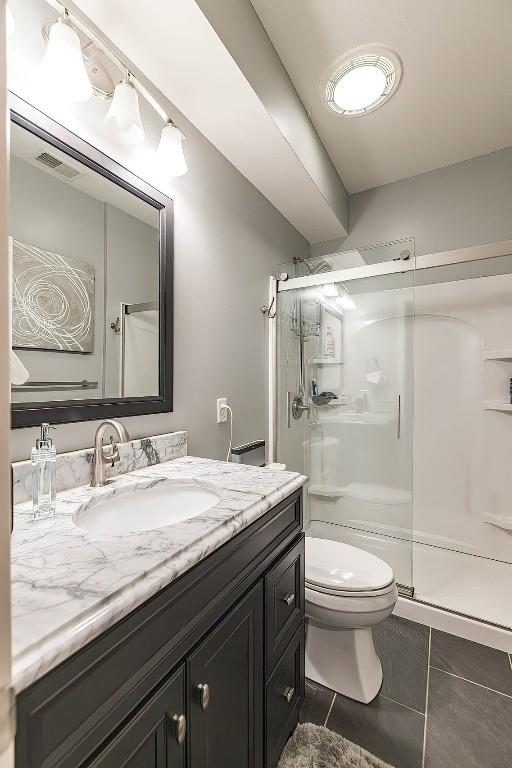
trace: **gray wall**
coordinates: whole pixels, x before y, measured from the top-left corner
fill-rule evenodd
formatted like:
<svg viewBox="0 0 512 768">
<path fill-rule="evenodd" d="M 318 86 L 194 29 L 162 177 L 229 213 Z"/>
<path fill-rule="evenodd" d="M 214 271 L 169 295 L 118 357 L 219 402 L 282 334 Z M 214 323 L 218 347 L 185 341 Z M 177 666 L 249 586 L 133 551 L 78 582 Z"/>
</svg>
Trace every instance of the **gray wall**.
<svg viewBox="0 0 512 768">
<path fill-rule="evenodd" d="M 348 231 L 348 194 L 298 95 L 296 90 L 250 0 L 198 0 L 198 4 L 233 57 L 249 82 L 314 181 L 345 230 Z"/>
<path fill-rule="evenodd" d="M 311 246 L 311 253 L 316 256 L 410 236 L 415 238 L 417 256 L 424 254 L 498 241 L 512 239 L 512 217 L 511 213 L 512 187 L 512 147 L 440 169 L 352 195 L 349 200 L 349 214 L 350 234 L 345 240 L 337 240 Z"/>
<path fill-rule="evenodd" d="M 13 156 L 11 160 L 10 232 L 14 238 L 43 249 L 54 251 L 64 256 L 76 258 L 95 267 L 94 352 L 85 355 L 37 350 L 20 350 L 19 355 L 34 380 L 79 380 L 86 379 L 99 382 L 99 391 L 90 390 L 90 396 L 101 396 L 102 370 L 103 365 L 104 291 L 104 207 L 103 203 L 21 160 Z M 29 401 L 34 399 L 30 393 L 18 393 L 17 400 Z M 56 221 L 55 214 L 57 210 L 61 217 L 60 226 Z M 69 392 L 69 397 L 81 396 L 79 392 Z M 50 399 L 46 392 L 42 399 Z"/>
<path fill-rule="evenodd" d="M 158 216 L 155 211 L 155 228 L 108 203 L 104 203 L 90 195 L 16 157 L 11 159 L 10 232 L 15 239 L 80 260 L 93 266 L 95 271 L 94 327 L 94 352 L 86 354 L 69 353 L 45 350 L 19 350 L 18 355 L 29 371 L 32 380 L 83 380 L 98 381 L 98 388 L 87 391 L 89 398 L 116 395 L 119 391 L 119 338 L 109 327 L 118 315 L 120 302 L 140 302 L 158 300 Z M 45 400 L 84 397 L 81 390 L 63 392 L 43 392 L 40 397 Z M 18 403 L 34 400 L 33 393 L 16 393 Z"/>
<path fill-rule="evenodd" d="M 179 429 L 188 429 L 190 454 L 221 459 L 226 457 L 228 443 L 228 425 L 216 425 L 216 397 L 228 396 L 234 414 L 234 443 L 265 435 L 267 423 L 267 323 L 259 308 L 267 302 L 268 278 L 278 264 L 290 260 L 295 256 L 306 257 L 309 251 L 306 241 L 241 174 L 237 171 L 189 124 L 181 117 L 180 124 L 187 136 L 186 151 L 189 173 L 178 181 L 175 205 L 175 293 L 174 413 L 124 419 L 131 436 L 144 436 Z M 97 422 L 60 426 L 54 437 L 58 452 L 92 445 Z M 37 433 L 36 429 L 12 430 L 12 459 L 27 458 Z"/>
</svg>

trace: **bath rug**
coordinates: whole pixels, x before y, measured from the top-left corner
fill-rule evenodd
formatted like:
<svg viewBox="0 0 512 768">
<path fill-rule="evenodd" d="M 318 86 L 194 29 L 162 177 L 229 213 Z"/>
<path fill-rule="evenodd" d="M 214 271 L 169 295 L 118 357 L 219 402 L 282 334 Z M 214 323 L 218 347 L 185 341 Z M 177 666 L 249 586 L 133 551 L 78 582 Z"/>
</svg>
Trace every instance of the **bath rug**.
<svg viewBox="0 0 512 768">
<path fill-rule="evenodd" d="M 324 727 L 314 725 L 310 723 L 299 724 L 285 747 L 279 763 L 278 768 L 393 768 L 360 747 L 334 732 Z"/>
</svg>

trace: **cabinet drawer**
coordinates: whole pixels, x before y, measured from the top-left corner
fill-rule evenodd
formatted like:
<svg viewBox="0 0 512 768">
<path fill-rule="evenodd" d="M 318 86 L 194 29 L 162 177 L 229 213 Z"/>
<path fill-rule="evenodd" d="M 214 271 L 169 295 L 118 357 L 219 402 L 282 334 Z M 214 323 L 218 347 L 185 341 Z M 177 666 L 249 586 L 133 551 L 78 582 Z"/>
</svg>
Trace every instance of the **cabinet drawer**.
<svg viewBox="0 0 512 768">
<path fill-rule="evenodd" d="M 285 553 L 266 575 L 265 584 L 266 614 L 266 670 L 268 675 L 281 655 L 294 632 L 304 616 L 304 535 L 300 540 L 289 549 Z"/>
<path fill-rule="evenodd" d="M 156 693 L 148 700 L 119 732 L 88 765 L 88 768 L 112 768 L 112 766 L 123 766 L 123 768 L 185 768 L 185 735 L 186 731 L 185 710 L 185 681 L 184 664 L 167 682 L 160 686 Z"/>
<path fill-rule="evenodd" d="M 266 684 L 266 768 L 274 768 L 277 764 L 282 751 L 285 744 L 298 722 L 299 712 L 304 696 L 304 622 L 302 622 Z"/>
</svg>

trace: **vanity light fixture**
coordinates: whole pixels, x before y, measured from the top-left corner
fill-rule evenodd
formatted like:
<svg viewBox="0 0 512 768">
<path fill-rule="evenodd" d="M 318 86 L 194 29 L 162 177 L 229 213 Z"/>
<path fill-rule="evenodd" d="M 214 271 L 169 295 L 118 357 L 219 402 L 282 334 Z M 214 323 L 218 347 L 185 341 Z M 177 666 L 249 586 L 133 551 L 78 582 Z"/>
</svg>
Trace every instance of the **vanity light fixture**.
<svg viewBox="0 0 512 768">
<path fill-rule="evenodd" d="M 10 8 L 6 2 L 6 17 L 5 21 L 6 25 L 5 29 L 6 35 L 8 38 L 13 36 L 15 32 L 15 22 L 14 17 Z"/>
<path fill-rule="evenodd" d="M 69 22 L 67 11 L 59 19 L 50 26 L 47 47 L 39 69 L 39 83 L 49 100 L 67 104 L 87 101 L 94 93 L 84 63 L 79 36 Z"/>
<path fill-rule="evenodd" d="M 95 55 L 102 53 L 117 67 L 125 73 L 129 68 L 98 34 L 89 29 L 79 16 L 70 13 L 59 0 L 45 0 L 49 5 L 61 15 L 58 21 L 45 26 L 49 28 L 47 49 L 40 67 L 42 86 L 47 91 L 51 89 L 54 98 L 64 102 L 85 101 L 94 93 L 103 98 L 112 98 L 112 102 L 104 121 L 119 142 L 126 144 L 136 144 L 144 141 L 145 134 L 140 115 L 139 96 L 143 97 L 164 121 L 157 153 L 158 160 L 166 176 L 179 176 L 188 172 L 182 144 L 185 137 L 170 118 L 166 111 L 142 83 L 131 73 L 116 86 L 113 93 L 106 92 L 102 79 L 100 88 L 96 82 L 93 89 L 84 61 L 84 54 L 90 66 L 92 61 L 87 52 L 92 45 Z M 79 31 L 87 40 L 82 51 Z M 76 82 L 69 88 L 73 77 Z M 64 34 L 60 27 L 66 27 Z"/>
<path fill-rule="evenodd" d="M 338 297 L 338 290 L 336 285 L 332 283 L 328 283 L 324 285 L 323 284 L 322 290 L 325 297 L 334 298 Z"/>
<path fill-rule="evenodd" d="M 139 144 L 144 141 L 145 133 L 142 123 L 140 114 L 138 94 L 128 76 L 116 85 L 110 107 L 105 118 L 105 122 L 113 136 L 121 143 L 129 145 Z"/>
<path fill-rule="evenodd" d="M 182 143 L 185 138 L 184 134 L 180 131 L 172 121 L 168 120 L 167 124 L 162 129 L 159 146 L 157 152 L 158 160 L 162 165 L 162 169 L 164 173 L 173 177 L 184 175 L 187 171 L 187 167 L 186 160 L 184 155 Z"/>
<path fill-rule="evenodd" d="M 392 51 L 373 45 L 355 49 L 339 59 L 322 81 L 321 88 L 323 101 L 330 111 L 345 117 L 359 116 L 373 111 L 384 104 L 396 90 L 401 79 L 402 69 L 399 57 Z"/>
<path fill-rule="evenodd" d="M 353 299 L 349 294 L 346 286 L 342 283 L 342 292 L 336 299 L 336 303 L 343 309 L 347 311 L 356 310 L 356 305 Z"/>
</svg>

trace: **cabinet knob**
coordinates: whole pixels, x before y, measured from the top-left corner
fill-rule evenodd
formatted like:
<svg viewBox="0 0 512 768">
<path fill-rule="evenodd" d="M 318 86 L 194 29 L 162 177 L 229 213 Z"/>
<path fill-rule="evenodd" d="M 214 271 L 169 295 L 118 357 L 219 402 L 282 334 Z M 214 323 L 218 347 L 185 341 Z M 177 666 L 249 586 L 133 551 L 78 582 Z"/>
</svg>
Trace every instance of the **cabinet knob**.
<svg viewBox="0 0 512 768">
<path fill-rule="evenodd" d="M 294 687 L 287 686 L 283 692 L 283 695 L 286 700 L 288 704 L 290 704 L 292 700 L 295 693 L 295 691 Z"/>
<path fill-rule="evenodd" d="M 185 740 L 186 734 L 186 719 L 185 715 L 174 714 L 170 718 L 173 724 L 175 731 L 176 739 L 178 744 L 182 745 Z"/>
<path fill-rule="evenodd" d="M 286 603 L 287 606 L 291 606 L 295 601 L 295 593 L 289 593 L 285 595 L 284 595 L 282 599 L 284 603 Z"/>
<path fill-rule="evenodd" d="M 205 711 L 207 710 L 210 702 L 210 686 L 206 683 L 201 683 L 197 685 L 197 689 L 199 693 L 200 698 L 200 702 L 201 708 Z"/>
</svg>

